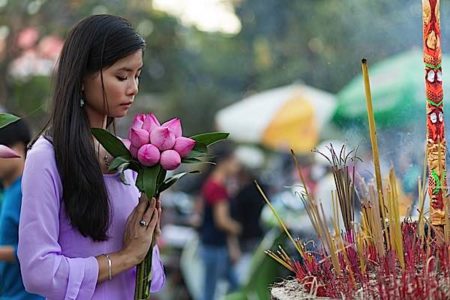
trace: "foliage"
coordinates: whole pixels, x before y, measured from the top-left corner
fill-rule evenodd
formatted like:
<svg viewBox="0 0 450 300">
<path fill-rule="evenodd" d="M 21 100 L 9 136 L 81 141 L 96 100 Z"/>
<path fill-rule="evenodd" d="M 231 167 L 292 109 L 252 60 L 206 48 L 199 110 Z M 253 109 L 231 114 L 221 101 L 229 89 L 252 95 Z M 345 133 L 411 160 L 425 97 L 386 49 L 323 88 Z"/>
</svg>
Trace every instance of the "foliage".
<svg viewBox="0 0 450 300">
<path fill-rule="evenodd" d="M 140 110 L 155 111 L 164 118 L 176 115 L 189 120 L 188 132 L 200 132 L 213 129 L 214 123 L 214 114 L 218 109 L 238 100 L 249 93 L 301 80 L 310 85 L 336 93 L 354 76 L 360 71 L 359 64 L 360 58 L 364 56 L 374 63 L 391 55 L 421 45 L 421 2 L 403 0 L 397 1 L 382 0 L 378 1 L 362 0 L 338 1 L 313 0 L 303 1 L 275 0 L 260 0 L 232 1 L 236 13 L 242 24 L 241 32 L 233 36 L 220 33 L 207 33 L 181 24 L 176 18 L 153 9 L 151 1 L 99 0 L 41 1 L 17 0 L 0 7 L 0 22 L 9 29 L 4 50 L 0 50 L 0 104 L 21 115 L 33 115 L 34 125 L 45 116 L 46 103 L 50 94 L 50 81 L 42 82 L 42 87 L 18 85 L 8 74 L 8 65 L 20 54 L 14 42 L 21 29 L 35 25 L 43 35 L 53 33 L 63 37 L 74 23 L 81 18 L 94 13 L 105 13 L 118 14 L 128 18 L 144 36 L 148 44 L 140 89 L 141 99 L 151 99 L 141 103 Z M 449 6 L 443 5 L 441 9 L 444 16 L 449 10 Z M 29 95 L 18 92 L 18 88 L 28 91 Z M 35 100 L 37 104 L 19 104 Z M 443 22 L 443 29 L 445 33 L 447 23 Z M 445 50 L 448 42 L 443 40 Z"/>
</svg>

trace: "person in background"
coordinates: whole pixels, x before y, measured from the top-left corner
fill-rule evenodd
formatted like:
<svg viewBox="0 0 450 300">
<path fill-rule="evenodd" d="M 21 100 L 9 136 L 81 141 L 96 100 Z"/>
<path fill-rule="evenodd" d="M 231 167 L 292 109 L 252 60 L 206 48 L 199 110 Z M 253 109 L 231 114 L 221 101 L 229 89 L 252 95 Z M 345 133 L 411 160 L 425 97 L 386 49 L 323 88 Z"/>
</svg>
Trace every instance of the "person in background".
<svg viewBox="0 0 450 300">
<path fill-rule="evenodd" d="M 260 180 L 258 175 L 264 162 L 264 157 L 261 151 L 255 148 L 242 146 L 236 149 L 236 154 L 242 166 L 239 176 L 239 189 L 235 196 L 232 198 L 230 208 L 232 218 L 241 225 L 242 231 L 239 237 L 239 243 L 241 256 L 235 268 L 240 284 L 244 284 L 247 280 L 249 275 L 251 259 L 257 247 L 264 236 L 264 231 L 260 219 L 262 210 L 265 204 L 264 200 L 255 183 L 255 179 L 266 194 L 269 192 L 269 188 Z"/>
<path fill-rule="evenodd" d="M 234 147 L 228 143 L 221 143 L 212 147 L 213 163 L 215 163 L 208 172 L 206 179 L 202 187 L 201 193 L 203 200 L 203 217 L 200 230 L 201 248 L 201 255 L 204 266 L 204 273 L 203 300 L 211 300 L 215 299 L 216 288 L 218 280 L 222 278 L 226 278 L 229 284 L 229 290 L 232 291 L 238 289 L 238 280 L 231 265 L 239 259 L 239 246 L 237 241 L 237 237 L 241 231 L 241 226 L 231 218 L 229 209 L 231 197 L 228 190 L 228 186 L 236 177 L 240 169 L 240 164 L 234 153 Z"/>
<path fill-rule="evenodd" d="M 2 184 L 1 183 L 0 181 L 0 212 L 1 214 L 3 200 L 4 194 L 4 188 Z"/>
<path fill-rule="evenodd" d="M 21 186 L 21 181 L 27 146 L 30 141 L 30 131 L 24 120 L 20 120 L 0 129 L 0 144 L 7 146 L 14 150 L 22 157 L 16 158 L 0 159 L 0 179 L 1 183 L 4 188 L 3 203 L 2 209 L 0 213 L 0 299 L 17 300 L 31 300 L 44 299 L 43 297 L 27 293 L 24 287 L 21 276 L 17 253 L 18 237 L 19 219 L 21 208 L 22 195 Z"/>
</svg>

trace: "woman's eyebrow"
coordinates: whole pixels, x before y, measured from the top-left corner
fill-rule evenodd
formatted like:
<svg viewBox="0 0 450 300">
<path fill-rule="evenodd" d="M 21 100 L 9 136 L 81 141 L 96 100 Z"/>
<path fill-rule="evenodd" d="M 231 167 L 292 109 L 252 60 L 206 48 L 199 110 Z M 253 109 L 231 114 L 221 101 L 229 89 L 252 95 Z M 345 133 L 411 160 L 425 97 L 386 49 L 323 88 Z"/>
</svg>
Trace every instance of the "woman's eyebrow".
<svg viewBox="0 0 450 300">
<path fill-rule="evenodd" d="M 119 68 L 118 71 L 120 71 L 133 72 L 134 70 L 134 69 L 127 67 L 121 67 L 123 68 Z M 137 71 L 141 71 L 143 67 L 144 66 L 142 66 L 138 68 Z"/>
</svg>

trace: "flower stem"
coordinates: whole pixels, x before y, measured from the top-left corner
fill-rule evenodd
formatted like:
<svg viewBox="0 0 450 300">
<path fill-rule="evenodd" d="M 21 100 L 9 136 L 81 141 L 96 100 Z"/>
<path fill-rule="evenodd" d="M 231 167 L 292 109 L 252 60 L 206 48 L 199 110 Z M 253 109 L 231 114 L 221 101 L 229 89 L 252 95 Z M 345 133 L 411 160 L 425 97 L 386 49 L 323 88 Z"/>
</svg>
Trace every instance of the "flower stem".
<svg viewBox="0 0 450 300">
<path fill-rule="evenodd" d="M 152 258 L 154 242 L 153 242 L 144 260 L 137 266 L 136 279 L 135 300 L 150 300 L 150 292 L 152 272 L 151 273 L 152 265 Z"/>
</svg>

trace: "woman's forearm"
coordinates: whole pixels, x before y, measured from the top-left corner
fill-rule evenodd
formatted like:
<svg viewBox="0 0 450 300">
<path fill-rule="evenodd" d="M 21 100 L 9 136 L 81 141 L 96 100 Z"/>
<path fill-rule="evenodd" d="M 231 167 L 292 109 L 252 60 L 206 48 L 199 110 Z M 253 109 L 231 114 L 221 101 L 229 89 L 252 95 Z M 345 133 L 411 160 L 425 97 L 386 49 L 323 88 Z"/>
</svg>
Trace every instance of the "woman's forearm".
<svg viewBox="0 0 450 300">
<path fill-rule="evenodd" d="M 96 257 L 99 267 L 99 273 L 97 282 L 100 283 L 109 280 L 109 276 L 113 277 L 118 274 L 127 270 L 137 265 L 139 263 L 131 255 L 127 255 L 125 252 L 119 251 L 119 252 L 108 254 L 111 262 L 111 274 L 110 274 L 108 258 L 104 254 Z"/>
</svg>

